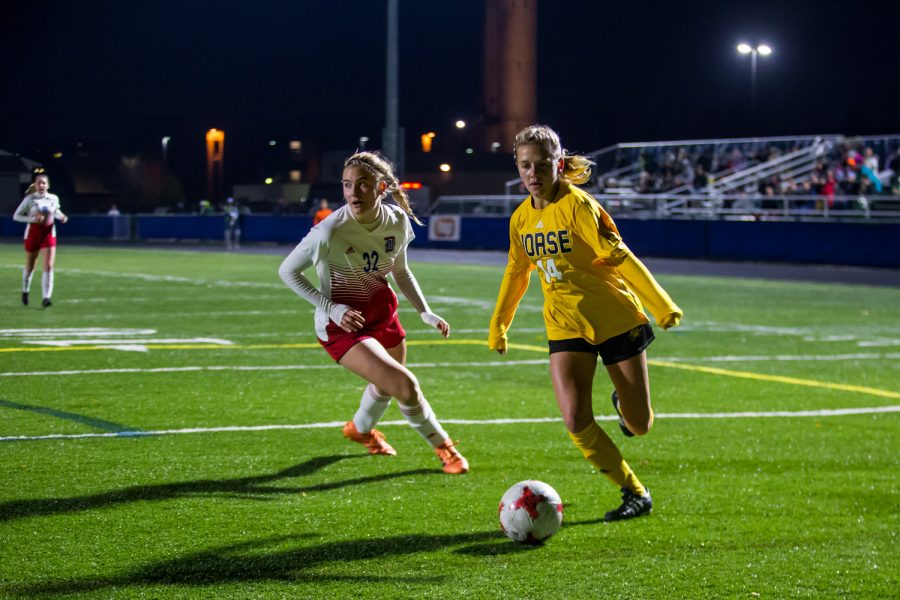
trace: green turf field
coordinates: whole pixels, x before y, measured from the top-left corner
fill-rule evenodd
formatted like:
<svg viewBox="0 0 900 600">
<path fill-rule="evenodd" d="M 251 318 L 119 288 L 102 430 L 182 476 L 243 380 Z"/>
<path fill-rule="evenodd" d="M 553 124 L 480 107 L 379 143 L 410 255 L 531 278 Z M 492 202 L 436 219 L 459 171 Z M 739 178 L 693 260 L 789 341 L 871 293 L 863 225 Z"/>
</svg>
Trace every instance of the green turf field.
<svg viewBox="0 0 900 600">
<path fill-rule="evenodd" d="M 276 277 L 280 256 L 62 246 L 59 252 L 53 308 L 40 309 L 40 273 L 35 276 L 30 307 L 20 304 L 22 246 L 6 243 L 0 247 L 0 441 L 0 597 L 189 598 L 896 598 L 900 584 L 898 459 L 900 436 L 900 289 L 661 275 L 659 279 L 686 312 L 682 328 L 658 334 L 649 351 L 656 425 L 644 438 L 624 439 L 611 417 L 610 386 L 601 373 L 595 385 L 597 415 L 655 498 L 653 515 L 629 522 L 604 524 L 602 514 L 619 503 L 618 491 L 581 457 L 561 425 L 549 382 L 538 285 L 534 282 L 513 325 L 513 350 L 504 358 L 485 350 L 486 329 L 503 269 L 495 267 L 415 263 L 414 269 L 432 307 L 454 327 L 449 341 L 428 328 L 401 302 L 410 348 L 409 361 L 436 413 L 472 465 L 469 475 L 447 477 L 427 445 L 390 408 L 381 427 L 399 456 L 371 457 L 341 436 L 340 427 L 354 412 L 363 384 L 331 362 L 315 342 L 310 309 Z M 564 528 L 542 547 L 526 547 L 507 540 L 497 528 L 497 503 L 508 485 L 529 478 L 550 482 L 565 502 Z"/>
</svg>

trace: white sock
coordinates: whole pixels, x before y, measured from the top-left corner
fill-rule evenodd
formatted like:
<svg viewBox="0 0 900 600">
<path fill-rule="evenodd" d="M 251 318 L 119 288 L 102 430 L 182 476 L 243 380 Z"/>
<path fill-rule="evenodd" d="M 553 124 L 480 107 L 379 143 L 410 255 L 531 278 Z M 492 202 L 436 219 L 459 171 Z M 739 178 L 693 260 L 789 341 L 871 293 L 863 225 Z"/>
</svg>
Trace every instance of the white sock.
<svg viewBox="0 0 900 600">
<path fill-rule="evenodd" d="M 51 298 L 52 296 L 54 284 L 54 274 L 52 270 L 48 271 L 44 271 L 42 274 L 42 286 L 43 298 Z"/>
<path fill-rule="evenodd" d="M 434 447 L 436 447 L 443 443 L 449 437 L 438 422 L 427 400 L 423 396 L 418 405 L 412 406 L 399 405 L 402 413 L 413 428 L 427 441 Z"/>
<path fill-rule="evenodd" d="M 357 429 L 361 433 L 368 433 L 380 419 L 389 405 L 391 400 L 391 396 L 381 396 L 377 394 L 375 386 L 369 384 L 365 389 L 362 395 L 359 408 L 353 417 L 353 421 Z"/>
<path fill-rule="evenodd" d="M 26 268 L 23 268 L 23 281 L 22 285 L 23 289 L 23 292 L 29 293 L 34 271 L 29 272 Z"/>
</svg>

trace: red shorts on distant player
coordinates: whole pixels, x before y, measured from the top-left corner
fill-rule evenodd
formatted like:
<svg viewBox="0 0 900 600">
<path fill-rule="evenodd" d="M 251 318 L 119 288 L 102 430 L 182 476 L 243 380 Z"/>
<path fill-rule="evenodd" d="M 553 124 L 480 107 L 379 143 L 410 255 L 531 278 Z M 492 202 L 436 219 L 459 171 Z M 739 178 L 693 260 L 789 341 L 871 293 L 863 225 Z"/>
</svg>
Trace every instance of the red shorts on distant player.
<svg viewBox="0 0 900 600">
<path fill-rule="evenodd" d="M 41 249 L 46 248 L 56 247 L 57 243 L 55 234 L 54 225 L 46 225 L 35 223 L 30 223 L 24 241 L 25 250 L 30 253 L 37 252 Z"/>
<path fill-rule="evenodd" d="M 358 331 L 350 333 L 345 331 L 332 322 L 327 325 L 328 341 L 319 340 L 320 344 L 337 363 L 351 347 L 365 339 L 372 338 L 379 342 L 384 348 L 388 349 L 398 346 L 405 338 L 405 331 L 395 313 L 393 318 L 387 324 L 375 329 L 364 328 Z"/>
</svg>

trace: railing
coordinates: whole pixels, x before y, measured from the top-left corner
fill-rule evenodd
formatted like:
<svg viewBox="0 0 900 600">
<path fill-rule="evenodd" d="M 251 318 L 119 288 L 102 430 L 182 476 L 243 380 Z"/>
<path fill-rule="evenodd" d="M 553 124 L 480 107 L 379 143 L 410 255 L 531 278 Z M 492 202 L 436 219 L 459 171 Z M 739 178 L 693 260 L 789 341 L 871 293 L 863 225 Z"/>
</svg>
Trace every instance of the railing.
<svg viewBox="0 0 900 600">
<path fill-rule="evenodd" d="M 685 149 L 695 156 L 702 152 L 709 152 L 714 162 L 726 151 L 739 148 L 744 153 L 775 146 L 788 151 L 798 147 L 806 147 L 823 140 L 837 143 L 844 140 L 844 136 L 837 134 L 824 134 L 804 136 L 779 136 L 744 138 L 701 139 L 623 143 L 615 144 L 585 155 L 596 163 L 594 170 L 594 181 L 604 182 L 610 178 L 625 179 L 627 183 L 632 183 L 633 176 L 640 171 L 639 159 L 642 152 L 658 153 L 668 149 L 676 150 Z M 885 151 L 896 146 L 897 136 L 879 136 L 870 138 L 875 144 L 881 144 Z M 505 182 L 505 193 L 515 195 L 517 186 L 521 183 L 520 177 Z M 721 170 L 714 164 L 714 171 Z"/>
<path fill-rule="evenodd" d="M 900 222 L 900 197 L 888 195 L 849 196 L 795 195 L 780 194 L 772 196 L 737 194 L 712 196 L 701 194 L 680 196 L 678 205 L 673 205 L 671 196 L 660 194 L 619 193 L 615 194 L 596 194 L 596 198 L 613 217 L 641 218 L 720 219 L 753 220 L 855 220 Z M 440 196 L 429 210 L 429 215 L 458 215 L 508 217 L 524 198 L 495 195 L 491 196 Z"/>
<path fill-rule="evenodd" d="M 772 175 L 785 173 L 801 167 L 809 167 L 805 171 L 801 168 L 797 172 L 807 172 L 813 169 L 816 159 L 823 155 L 830 147 L 831 142 L 817 140 L 812 144 L 806 147 L 744 169 L 735 172 L 727 176 L 713 181 L 709 186 L 709 194 L 716 194 L 737 189 L 749 183 L 755 183 Z"/>
</svg>

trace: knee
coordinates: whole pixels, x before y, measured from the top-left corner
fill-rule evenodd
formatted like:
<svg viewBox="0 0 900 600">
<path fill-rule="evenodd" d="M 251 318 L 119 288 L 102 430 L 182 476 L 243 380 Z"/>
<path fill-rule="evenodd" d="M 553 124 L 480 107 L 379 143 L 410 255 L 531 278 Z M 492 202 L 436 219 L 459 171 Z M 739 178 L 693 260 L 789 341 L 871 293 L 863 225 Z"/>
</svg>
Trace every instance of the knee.
<svg viewBox="0 0 900 600">
<path fill-rule="evenodd" d="M 397 398 L 398 402 L 405 405 L 413 405 L 418 404 L 421 393 L 419 384 L 415 377 L 409 376 L 399 377 L 392 385 L 393 389 L 391 395 Z"/>
<path fill-rule="evenodd" d="M 640 421 L 642 422 L 636 423 L 629 421 L 627 423 L 628 429 L 636 436 L 643 436 L 649 433 L 649 432 L 652 427 L 653 422 L 652 418 L 645 420 Z"/>
</svg>

